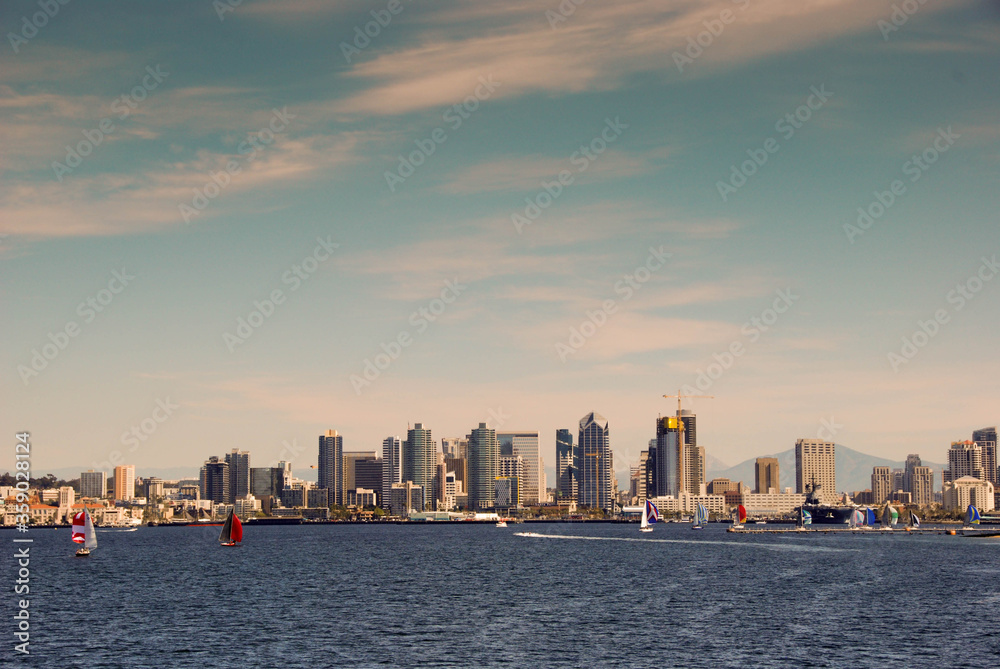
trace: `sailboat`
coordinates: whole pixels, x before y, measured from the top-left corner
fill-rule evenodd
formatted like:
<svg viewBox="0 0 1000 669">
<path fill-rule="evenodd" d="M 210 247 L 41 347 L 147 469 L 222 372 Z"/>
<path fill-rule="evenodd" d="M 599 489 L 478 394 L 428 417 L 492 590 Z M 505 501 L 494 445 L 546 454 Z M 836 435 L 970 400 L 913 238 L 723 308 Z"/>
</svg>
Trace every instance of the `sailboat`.
<svg viewBox="0 0 1000 669">
<path fill-rule="evenodd" d="M 732 526 L 732 529 L 743 529 L 745 523 L 747 519 L 747 513 L 745 507 L 741 504 L 739 504 L 736 509 L 735 514 L 735 521 Z"/>
<path fill-rule="evenodd" d="M 973 505 L 969 505 L 967 508 L 966 517 L 966 526 L 979 525 L 981 517 L 977 508 Z"/>
<path fill-rule="evenodd" d="M 704 524 L 708 522 L 708 512 L 706 507 L 702 503 L 698 503 L 696 514 L 695 521 L 691 529 L 698 530 L 703 529 Z"/>
<path fill-rule="evenodd" d="M 920 520 L 916 513 L 910 510 L 910 514 L 908 526 L 907 530 L 915 529 L 920 527 Z"/>
<path fill-rule="evenodd" d="M 869 528 L 873 528 L 876 521 L 876 515 L 873 508 L 867 507 L 865 510 L 865 525 Z"/>
<path fill-rule="evenodd" d="M 83 511 L 78 513 L 73 516 L 72 529 L 72 541 L 79 544 L 83 544 L 83 546 L 77 550 L 75 556 L 80 557 L 89 556 L 91 549 L 95 549 L 97 545 L 96 533 L 90 516 L 85 507 Z"/>
<path fill-rule="evenodd" d="M 238 516 L 231 509 L 220 534 L 219 539 L 222 546 L 236 546 L 242 541 L 242 524 Z"/>
<path fill-rule="evenodd" d="M 849 523 L 852 530 L 859 529 L 864 525 L 865 521 L 865 514 L 859 509 L 855 509 L 851 514 Z"/>
<path fill-rule="evenodd" d="M 807 510 L 800 506 L 800 515 L 798 527 L 798 530 L 804 531 L 806 525 L 812 525 L 812 517 L 811 513 Z"/>
<path fill-rule="evenodd" d="M 640 532 L 652 532 L 654 529 L 650 526 L 657 522 L 658 518 L 658 509 L 651 501 L 646 499 L 640 525 Z"/>
<path fill-rule="evenodd" d="M 887 503 L 883 511 L 881 521 L 882 529 L 887 529 L 891 530 L 898 520 L 898 513 L 890 503 Z"/>
</svg>

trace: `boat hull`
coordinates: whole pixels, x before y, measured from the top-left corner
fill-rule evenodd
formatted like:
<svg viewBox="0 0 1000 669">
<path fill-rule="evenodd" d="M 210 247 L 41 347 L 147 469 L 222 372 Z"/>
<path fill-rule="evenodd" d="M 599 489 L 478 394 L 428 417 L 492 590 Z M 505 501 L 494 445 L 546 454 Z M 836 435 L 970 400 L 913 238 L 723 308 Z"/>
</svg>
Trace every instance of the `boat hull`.
<svg viewBox="0 0 1000 669">
<path fill-rule="evenodd" d="M 811 515 L 811 520 L 812 524 L 849 524 L 851 515 L 854 510 L 853 507 L 807 506 L 804 507 Z"/>
</svg>

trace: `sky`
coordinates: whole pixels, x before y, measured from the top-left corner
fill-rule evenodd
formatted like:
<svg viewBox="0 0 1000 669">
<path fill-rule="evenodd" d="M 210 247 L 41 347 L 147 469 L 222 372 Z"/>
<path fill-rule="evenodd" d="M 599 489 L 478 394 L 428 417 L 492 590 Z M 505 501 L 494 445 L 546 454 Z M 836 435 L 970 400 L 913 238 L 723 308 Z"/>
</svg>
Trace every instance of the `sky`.
<svg viewBox="0 0 1000 669">
<path fill-rule="evenodd" d="M 517 1 L 500 3 L 293 0 L 91 4 L 73 1 L 43 15 L 38 2 L 12 0 L 0 6 L 0 259 L 2 422 L 8 433 L 31 432 L 33 471 L 130 463 L 142 470 L 190 466 L 235 448 L 251 450 L 254 467 L 288 458 L 299 472 L 315 463 L 318 434 L 336 428 L 347 450 L 371 450 L 420 421 L 438 437 L 463 436 L 483 421 L 502 430 L 539 430 L 542 456 L 551 471 L 556 428 L 572 429 L 591 410 L 607 417 L 620 478 L 654 434 L 655 417 L 676 410 L 675 393 L 711 396 L 684 400 L 699 416 L 699 440 L 710 458 L 730 464 L 791 448 L 797 438 L 824 438 L 873 455 L 902 460 L 910 452 L 941 462 L 950 443 L 998 421 L 1000 296 L 998 223 L 1000 2 L 925 3 L 870 0 Z"/>
</svg>

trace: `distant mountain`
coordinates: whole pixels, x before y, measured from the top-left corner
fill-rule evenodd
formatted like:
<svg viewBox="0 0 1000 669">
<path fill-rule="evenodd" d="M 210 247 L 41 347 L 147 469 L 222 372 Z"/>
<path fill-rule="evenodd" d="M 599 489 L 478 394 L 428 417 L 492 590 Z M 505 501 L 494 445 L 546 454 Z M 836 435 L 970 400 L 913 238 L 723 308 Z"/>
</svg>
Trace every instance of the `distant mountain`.
<svg viewBox="0 0 1000 669">
<path fill-rule="evenodd" d="M 835 459 L 837 492 L 865 490 L 871 487 L 871 478 L 872 468 L 876 466 L 886 466 L 897 469 L 902 469 L 905 463 L 869 455 L 837 444 Z M 714 468 L 712 460 L 708 464 L 707 481 L 716 478 L 726 478 L 736 481 L 742 481 L 752 488 L 754 484 L 754 467 L 756 458 L 751 458 L 731 467 L 725 468 Z M 780 486 L 795 488 L 795 457 L 794 448 L 777 454 L 762 457 L 776 457 L 779 462 Z M 935 488 L 939 488 L 942 480 L 942 473 L 946 465 L 924 461 L 921 464 L 933 468 L 935 477 L 934 482 Z"/>
</svg>

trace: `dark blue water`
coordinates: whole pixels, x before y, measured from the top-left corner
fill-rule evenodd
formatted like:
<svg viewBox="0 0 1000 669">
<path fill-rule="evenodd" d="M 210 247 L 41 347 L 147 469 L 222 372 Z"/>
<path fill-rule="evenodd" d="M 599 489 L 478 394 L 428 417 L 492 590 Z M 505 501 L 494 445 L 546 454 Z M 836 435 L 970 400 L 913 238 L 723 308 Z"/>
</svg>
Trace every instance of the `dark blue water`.
<svg viewBox="0 0 1000 669">
<path fill-rule="evenodd" d="M 686 525 L 657 525 L 655 533 L 640 536 L 635 525 L 546 524 L 510 526 L 412 525 L 247 526 L 242 547 L 219 548 L 216 528 L 143 528 L 130 534 L 101 533 L 100 546 L 89 559 L 74 559 L 68 530 L 32 530 L 31 655 L 16 664 L 50 667 L 514 667 L 753 667 L 994 666 L 1000 650 L 994 619 L 1000 600 L 1000 539 L 893 534 L 781 536 L 732 535 L 720 524 L 695 533 Z M 4 623 L 0 666 L 13 666 L 13 624 Z M 517 537 L 521 530 L 559 536 L 550 538 Z M 15 597 L 7 586 L 3 611 L 11 611 Z M 4 558 L 4 573 L 13 579 L 12 558 Z M 9 548 L 16 533 L 3 532 L 0 539 Z"/>
</svg>

